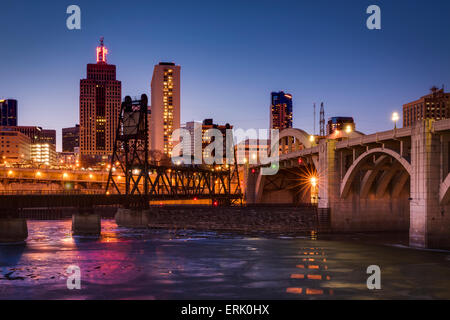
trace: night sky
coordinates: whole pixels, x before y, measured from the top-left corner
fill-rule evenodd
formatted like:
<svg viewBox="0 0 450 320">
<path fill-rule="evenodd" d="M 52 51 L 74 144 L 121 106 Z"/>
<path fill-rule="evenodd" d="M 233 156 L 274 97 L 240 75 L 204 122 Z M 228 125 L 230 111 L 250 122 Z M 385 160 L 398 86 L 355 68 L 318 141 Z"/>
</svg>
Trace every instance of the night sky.
<svg viewBox="0 0 450 320">
<path fill-rule="evenodd" d="M 324 101 L 326 116 L 354 116 L 358 130 L 368 133 L 393 128 L 390 118 L 391 111 L 401 111 L 402 105 L 428 93 L 433 85 L 450 87 L 450 0 L 410 0 L 274 1 L 241 0 L 237 1 L 135 1 L 80 1 L 38 1 L 0 0 L 0 98 L 13 98 L 19 100 L 19 125 L 36 125 L 57 129 L 59 150 L 61 128 L 79 123 L 79 80 L 86 77 L 86 64 L 95 62 L 95 49 L 101 36 L 105 37 L 105 45 L 109 49 L 108 62 L 117 65 L 118 79 L 122 81 L 122 95 L 150 94 L 150 82 L 154 65 L 161 61 L 172 61 L 182 66 L 181 122 L 211 118 L 219 123 L 227 122 L 241 128 L 268 128 L 270 92 L 281 90 L 293 94 L 294 126 L 312 133 L 313 123 L 312 103 Z M 382 13 L 382 30 L 367 30 L 365 9 L 372 4 L 380 5 Z M 66 29 L 66 8 L 72 4 L 80 5 L 82 15 L 82 30 Z"/>
</svg>

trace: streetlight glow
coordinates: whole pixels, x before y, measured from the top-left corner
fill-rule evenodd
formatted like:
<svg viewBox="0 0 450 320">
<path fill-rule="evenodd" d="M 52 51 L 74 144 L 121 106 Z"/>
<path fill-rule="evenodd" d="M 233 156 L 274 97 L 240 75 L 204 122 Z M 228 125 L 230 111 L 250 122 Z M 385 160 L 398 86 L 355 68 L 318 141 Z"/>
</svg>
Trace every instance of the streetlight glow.
<svg viewBox="0 0 450 320">
<path fill-rule="evenodd" d="M 311 177 L 310 180 L 311 185 L 314 189 L 317 185 L 317 178 L 315 177 Z"/>
<path fill-rule="evenodd" d="M 394 123 L 394 128 L 396 128 L 396 124 L 399 119 L 399 115 L 398 112 L 393 112 L 392 115 L 391 119 Z"/>
</svg>

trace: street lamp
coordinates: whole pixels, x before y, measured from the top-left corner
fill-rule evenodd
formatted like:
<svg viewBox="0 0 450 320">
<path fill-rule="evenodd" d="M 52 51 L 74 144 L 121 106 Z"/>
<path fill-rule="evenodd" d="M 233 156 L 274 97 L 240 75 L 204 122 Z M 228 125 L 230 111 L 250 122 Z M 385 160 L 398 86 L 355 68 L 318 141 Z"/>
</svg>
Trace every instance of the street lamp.
<svg viewBox="0 0 450 320">
<path fill-rule="evenodd" d="M 393 112 L 392 115 L 391 119 L 394 123 L 394 129 L 396 129 L 396 124 L 399 119 L 399 115 L 398 112 Z"/>
<path fill-rule="evenodd" d="M 315 177 L 311 177 L 310 180 L 311 185 L 314 189 L 317 185 L 317 178 Z"/>
<path fill-rule="evenodd" d="M 345 131 L 348 135 L 349 134 L 352 132 L 352 126 L 351 125 L 347 125 Z"/>
</svg>

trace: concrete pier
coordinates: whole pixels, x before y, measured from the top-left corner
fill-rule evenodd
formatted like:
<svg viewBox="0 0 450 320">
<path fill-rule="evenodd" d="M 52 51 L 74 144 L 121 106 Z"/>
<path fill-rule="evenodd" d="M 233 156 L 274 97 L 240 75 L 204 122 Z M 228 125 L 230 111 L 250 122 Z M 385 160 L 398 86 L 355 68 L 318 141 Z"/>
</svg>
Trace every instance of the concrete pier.
<svg viewBox="0 0 450 320">
<path fill-rule="evenodd" d="M 72 234 L 75 235 L 90 235 L 90 236 L 94 235 L 99 236 L 101 233 L 101 218 L 100 214 L 94 212 L 92 209 L 88 210 L 84 209 L 79 211 L 79 212 L 72 215 Z"/>
<path fill-rule="evenodd" d="M 124 227 L 135 228 L 147 228 L 149 224 L 149 216 L 150 212 L 149 210 L 133 209 L 119 208 L 116 213 L 115 218 L 117 225 Z"/>
<path fill-rule="evenodd" d="M 0 218 L 0 243 L 5 243 L 22 242 L 26 240 L 28 236 L 28 232 L 26 219 L 18 218 Z"/>
</svg>

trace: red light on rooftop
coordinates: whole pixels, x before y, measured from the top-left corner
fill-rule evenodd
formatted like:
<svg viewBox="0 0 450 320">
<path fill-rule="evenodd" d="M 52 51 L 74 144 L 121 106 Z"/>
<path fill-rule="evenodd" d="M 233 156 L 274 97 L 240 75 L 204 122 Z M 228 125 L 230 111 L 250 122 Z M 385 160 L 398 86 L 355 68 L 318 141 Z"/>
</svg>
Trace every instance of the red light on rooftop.
<svg viewBox="0 0 450 320">
<path fill-rule="evenodd" d="M 96 48 L 97 54 L 97 63 L 102 63 L 106 64 L 107 63 L 106 56 L 108 53 L 108 51 L 106 47 L 104 47 L 103 38 L 103 36 L 100 40 L 100 46 Z"/>
</svg>

